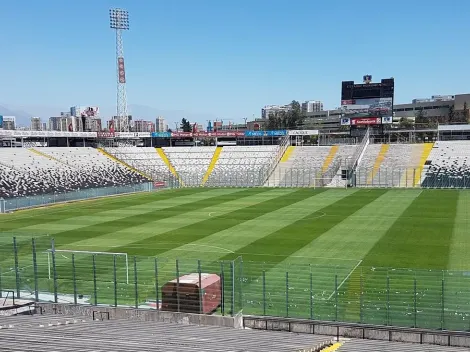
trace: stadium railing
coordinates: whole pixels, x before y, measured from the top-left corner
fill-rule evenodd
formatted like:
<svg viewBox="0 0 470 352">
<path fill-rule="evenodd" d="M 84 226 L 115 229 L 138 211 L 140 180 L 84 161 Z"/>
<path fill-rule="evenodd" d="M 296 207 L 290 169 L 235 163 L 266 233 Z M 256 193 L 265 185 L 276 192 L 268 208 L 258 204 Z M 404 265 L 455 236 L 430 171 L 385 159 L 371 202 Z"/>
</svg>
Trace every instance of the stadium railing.
<svg viewBox="0 0 470 352">
<path fill-rule="evenodd" d="M 150 192 L 161 187 L 153 183 L 142 183 L 132 185 L 94 188 L 65 192 L 61 192 L 21 197 L 2 199 L 0 197 L 0 213 L 29 208 L 38 207 L 60 203 L 104 197 L 141 192 Z"/>
<path fill-rule="evenodd" d="M 219 275 L 220 281 L 217 292 L 212 292 L 209 296 L 218 301 L 215 314 L 235 315 L 241 312 L 245 315 L 271 316 L 328 321 L 447 330 L 470 331 L 470 301 L 469 297 L 470 275 L 465 271 L 430 270 L 369 267 L 353 260 L 337 260 L 330 258 L 308 258 L 309 264 L 278 264 L 258 262 L 244 262 L 241 257 L 218 261 L 131 256 L 126 253 L 108 253 L 67 249 L 67 243 L 54 242 L 47 234 L 32 239 L 26 234 L 3 233 L 0 239 L 0 297 L 8 291 L 14 291 L 17 298 L 48 302 L 129 307 L 168 310 L 170 306 L 162 304 L 169 301 L 172 310 L 199 313 L 205 306 L 199 302 L 210 289 L 201 284 L 205 273 Z M 188 291 L 187 281 L 179 278 L 191 274 L 199 284 Z M 164 284 L 173 281 L 174 290 L 163 291 Z"/>
</svg>

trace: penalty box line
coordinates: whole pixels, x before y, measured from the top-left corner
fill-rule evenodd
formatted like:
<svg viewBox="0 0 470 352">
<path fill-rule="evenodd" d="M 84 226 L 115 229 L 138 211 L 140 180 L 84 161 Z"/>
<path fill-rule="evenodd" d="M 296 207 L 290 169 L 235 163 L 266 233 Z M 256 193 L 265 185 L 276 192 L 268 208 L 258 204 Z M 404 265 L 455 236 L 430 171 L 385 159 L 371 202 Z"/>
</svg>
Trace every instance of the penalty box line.
<svg viewBox="0 0 470 352">
<path fill-rule="evenodd" d="M 352 274 L 359 266 L 362 262 L 363 260 L 361 259 L 348 274 L 342 281 L 338 286 L 330 295 L 327 300 L 329 301 L 342 286 Z"/>
</svg>

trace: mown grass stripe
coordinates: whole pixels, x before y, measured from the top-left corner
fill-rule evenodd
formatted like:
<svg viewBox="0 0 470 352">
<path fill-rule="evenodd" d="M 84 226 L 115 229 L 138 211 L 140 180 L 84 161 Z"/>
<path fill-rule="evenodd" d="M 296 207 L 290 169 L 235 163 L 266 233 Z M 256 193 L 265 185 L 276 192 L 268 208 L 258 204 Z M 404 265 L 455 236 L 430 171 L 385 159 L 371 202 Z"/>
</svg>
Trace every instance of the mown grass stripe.
<svg viewBox="0 0 470 352">
<path fill-rule="evenodd" d="M 448 263 L 450 246 L 457 209 L 458 193 L 453 190 L 428 190 L 423 192 L 407 207 L 404 212 L 374 246 L 363 259 L 363 266 L 376 266 L 394 268 L 402 268 L 445 269 Z M 439 201 L 435 202 L 437 197 Z"/>
<path fill-rule="evenodd" d="M 299 190 L 293 191 L 288 194 L 282 193 L 277 197 L 268 199 L 260 203 L 249 206 L 221 215 L 216 214 L 212 217 L 206 220 L 154 236 L 143 241 L 132 243 L 133 246 L 140 248 L 139 253 L 143 255 L 155 256 L 168 250 L 182 246 L 182 245 L 196 241 L 223 230 L 226 230 L 246 221 L 257 218 L 262 215 L 282 208 L 308 198 L 325 191 L 325 189 L 320 189 L 316 190 Z M 165 237 L 166 248 L 159 247 L 159 241 Z M 117 250 L 123 250 L 127 247 L 118 247 Z"/>
<path fill-rule="evenodd" d="M 201 188 L 199 189 L 181 189 L 150 193 L 141 193 L 134 195 L 130 195 L 90 200 L 75 203 L 68 203 L 64 204 L 59 207 L 46 207 L 13 213 L 0 217 L 0 233 L 5 231 L 14 232 L 14 230 L 26 227 L 33 227 L 40 224 L 49 223 L 71 219 L 92 214 L 97 214 L 139 205 L 143 205 L 159 201 L 207 192 L 209 190 Z"/>
<path fill-rule="evenodd" d="M 456 214 L 451 242 L 447 267 L 450 270 L 470 270 L 470 261 L 469 257 L 470 253 L 470 244 L 469 240 L 470 224 L 470 192 L 466 191 L 460 191 L 458 195 L 457 209 Z"/>
<path fill-rule="evenodd" d="M 228 255 L 222 259 L 230 260 L 242 253 L 244 262 L 255 261 L 260 261 L 265 262 L 264 269 L 272 268 L 309 243 L 355 212 L 382 195 L 387 191 L 384 190 L 373 190 L 366 192 L 356 192 L 301 219 L 288 226 L 260 239 L 241 249 L 233 255 Z M 256 271 L 255 276 L 261 273 Z"/>
<path fill-rule="evenodd" d="M 159 256 L 167 259 L 184 258 L 188 258 L 201 259 L 201 251 L 204 251 L 204 261 L 216 260 L 230 251 L 234 252 L 261 238 L 289 225 L 298 220 L 326 206 L 339 200 L 356 191 L 357 190 L 346 190 L 331 189 L 321 193 L 315 193 L 310 197 L 297 202 L 259 216 L 253 219 L 245 221 L 229 228 L 224 229 L 211 235 L 176 248 L 163 252 Z M 159 242 L 159 248 L 165 248 L 164 243 Z"/>
</svg>

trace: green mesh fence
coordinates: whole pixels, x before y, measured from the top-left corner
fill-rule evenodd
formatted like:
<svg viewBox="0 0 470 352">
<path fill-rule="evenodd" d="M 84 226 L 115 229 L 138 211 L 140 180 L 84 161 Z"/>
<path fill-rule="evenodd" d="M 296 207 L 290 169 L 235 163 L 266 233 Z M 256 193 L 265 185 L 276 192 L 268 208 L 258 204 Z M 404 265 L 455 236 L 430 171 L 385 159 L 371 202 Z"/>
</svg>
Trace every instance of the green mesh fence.
<svg viewBox="0 0 470 352">
<path fill-rule="evenodd" d="M 398 269 L 366 267 L 357 262 L 345 260 L 332 262 L 328 259 L 311 259 L 311 264 L 244 262 L 241 257 L 231 261 L 208 261 L 193 259 L 172 259 L 135 256 L 129 256 L 125 253 L 115 253 L 56 249 L 53 241 L 48 235 L 38 236 L 32 239 L 30 234 L 18 233 L 5 233 L 0 238 L 0 305 L 7 296 L 41 301 L 114 306 L 120 306 L 233 315 L 242 312 L 247 315 L 262 315 L 436 329 L 470 331 L 470 272 L 411 269 Z M 208 274 L 215 274 L 221 279 L 213 285 L 208 280 Z"/>
</svg>

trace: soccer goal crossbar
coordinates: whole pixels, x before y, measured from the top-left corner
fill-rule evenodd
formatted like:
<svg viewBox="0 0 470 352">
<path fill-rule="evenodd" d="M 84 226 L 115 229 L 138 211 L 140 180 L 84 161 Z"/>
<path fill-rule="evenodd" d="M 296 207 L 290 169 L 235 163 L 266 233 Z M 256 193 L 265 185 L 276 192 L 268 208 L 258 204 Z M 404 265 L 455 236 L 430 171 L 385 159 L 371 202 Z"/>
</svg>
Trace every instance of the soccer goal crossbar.
<svg viewBox="0 0 470 352">
<path fill-rule="evenodd" d="M 52 269 L 51 256 L 52 253 L 57 254 L 62 254 L 62 257 L 66 259 L 71 259 L 63 254 L 65 253 L 82 255 L 97 256 L 105 255 L 108 256 L 119 256 L 124 257 L 125 261 L 126 279 L 126 284 L 129 284 L 129 267 L 128 254 L 121 252 L 113 252 L 91 251 L 76 250 L 58 249 L 52 248 L 46 250 L 48 261 L 48 275 L 50 280 L 52 277 L 52 272 L 51 274 Z"/>
</svg>

